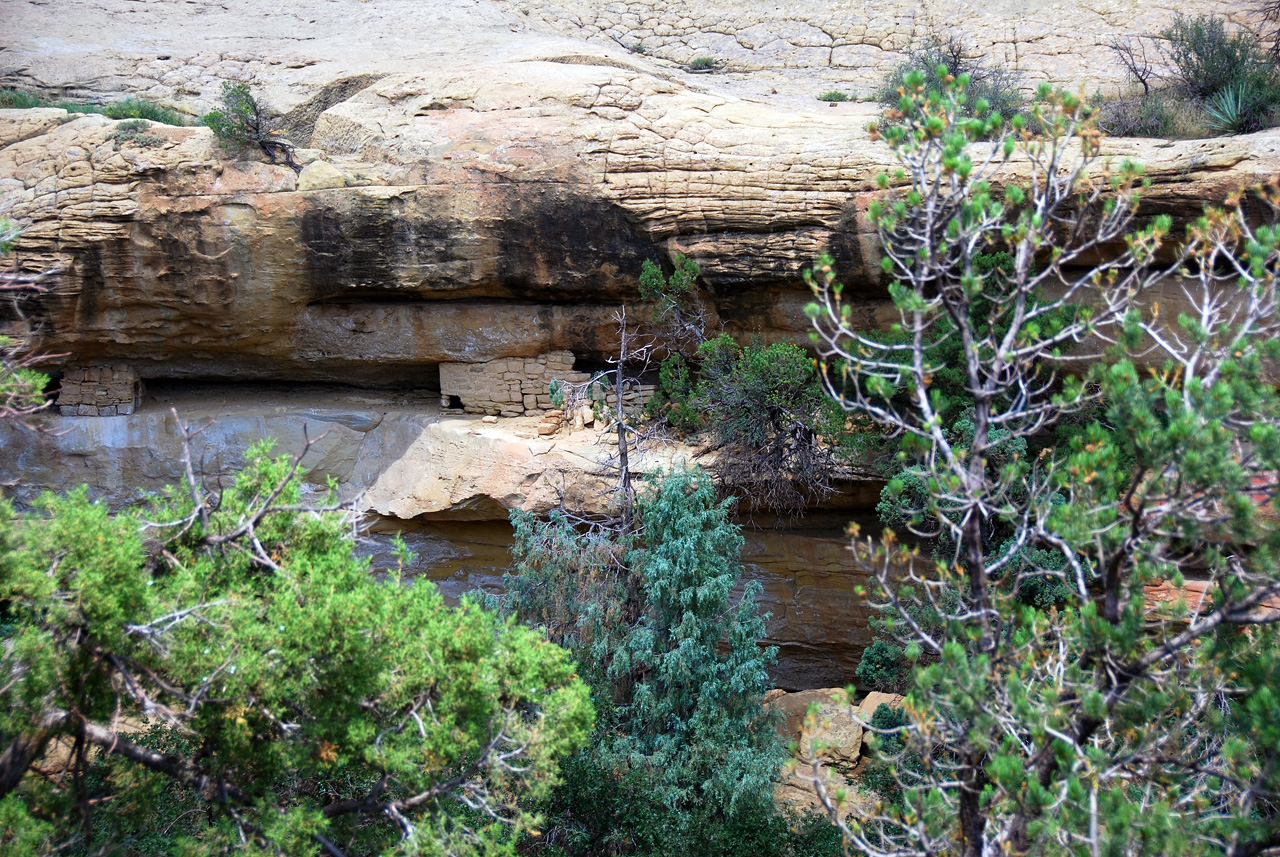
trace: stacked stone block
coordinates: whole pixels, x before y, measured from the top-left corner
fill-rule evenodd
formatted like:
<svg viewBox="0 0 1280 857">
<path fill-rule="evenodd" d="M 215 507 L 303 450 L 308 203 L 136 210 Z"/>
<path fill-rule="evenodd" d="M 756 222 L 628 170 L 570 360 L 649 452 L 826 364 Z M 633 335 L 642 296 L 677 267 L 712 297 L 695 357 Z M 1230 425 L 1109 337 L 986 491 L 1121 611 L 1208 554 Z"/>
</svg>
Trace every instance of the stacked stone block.
<svg viewBox="0 0 1280 857">
<path fill-rule="evenodd" d="M 64 373 L 57 402 L 60 414 L 71 416 L 111 416 L 131 414 L 137 409 L 142 391 L 142 381 L 136 373 L 125 364 L 112 364 L 69 369 Z"/>
<path fill-rule="evenodd" d="M 467 413 L 503 416 L 541 415 L 553 409 L 549 388 L 552 379 L 568 383 L 582 383 L 589 380 L 589 374 L 573 371 L 574 355 L 568 351 L 553 351 L 530 358 L 502 358 L 480 363 L 444 363 L 440 365 L 441 394 L 444 399 L 456 396 Z"/>
</svg>

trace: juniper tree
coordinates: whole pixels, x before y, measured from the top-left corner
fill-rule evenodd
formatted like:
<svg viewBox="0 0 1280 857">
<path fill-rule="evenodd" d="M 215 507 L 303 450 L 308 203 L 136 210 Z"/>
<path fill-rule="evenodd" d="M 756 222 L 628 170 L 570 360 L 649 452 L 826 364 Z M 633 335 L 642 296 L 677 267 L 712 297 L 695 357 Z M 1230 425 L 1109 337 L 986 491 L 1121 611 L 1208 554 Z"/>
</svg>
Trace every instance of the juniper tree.
<svg viewBox="0 0 1280 857">
<path fill-rule="evenodd" d="M 759 646 L 765 624 L 756 607 L 759 583 L 748 583 L 736 599 L 742 539 L 707 474 L 693 469 L 661 477 L 637 493 L 634 525 L 625 531 L 587 528 L 560 513 L 543 523 L 526 514 L 515 514 L 517 574 L 507 578 L 506 606 L 521 620 L 545 629 L 552 640 L 570 648 L 592 688 L 600 719 L 589 745 L 566 763 L 566 782 L 553 796 L 545 842 L 580 855 L 623 850 L 655 855 L 686 849 L 703 854 L 730 854 L 758 836 L 771 840 L 772 854 L 788 852 L 788 820 L 772 807 L 772 785 L 782 758 L 772 719 L 761 704 L 775 650 Z"/>
<path fill-rule="evenodd" d="M 221 88 L 221 106 L 210 111 L 202 117 L 202 123 L 211 128 L 222 143 L 234 146 L 257 147 L 267 156 L 271 164 L 282 162 L 299 173 L 303 167 L 294 160 L 294 146 L 281 136 L 280 130 L 274 129 L 262 105 L 252 93 L 249 84 L 223 81 Z"/>
<path fill-rule="evenodd" d="M 469 601 L 450 609 L 430 582 L 376 578 L 354 554 L 349 522 L 337 507 L 317 508 L 301 502 L 297 459 L 271 458 L 266 443 L 247 452 L 248 465 L 223 492 L 196 481 L 187 455 L 188 483 L 159 497 L 146 512 L 114 514 L 79 490 L 64 497 L 47 496 L 22 516 L 0 500 L 0 851 L 9 854 L 307 854 L 506 854 L 537 819 L 533 806 L 556 780 L 558 762 L 582 744 L 593 723 L 589 695 L 564 650 Z"/>
<path fill-rule="evenodd" d="M 917 71 L 907 76 L 893 124 L 872 131 L 891 147 L 901 166 L 879 179 L 884 198 L 870 207 L 899 316 L 895 337 L 875 337 L 856 330 L 826 261 L 814 271 L 814 319 L 830 395 L 903 438 L 895 480 L 902 528 L 936 547 L 934 556 L 886 531 L 883 541 L 855 541 L 856 556 L 874 577 L 873 601 L 915 665 L 902 727 L 881 719 L 879 778 L 895 773 L 903 799 L 866 805 L 835 792 L 823 795 L 851 850 L 868 855 L 1123 854 L 1259 854 L 1280 848 L 1280 645 L 1279 527 L 1273 510 L 1280 467 L 1280 407 L 1269 370 L 1280 351 L 1276 306 L 1277 230 L 1246 219 L 1239 198 L 1192 223 L 1169 264 L 1171 221 L 1160 216 L 1135 229 L 1144 181 L 1136 164 L 1108 161 L 1083 100 L 1041 88 L 1030 120 L 964 119 L 967 80 L 939 70 L 936 83 Z M 932 358 L 954 342 L 964 394 L 950 397 L 934 387 L 943 367 Z M 1022 590 L 1048 578 L 1067 594 L 1052 608 L 1026 602 Z M 1252 207 L 1276 214 L 1280 191 L 1273 180 Z M 1012 265 L 980 271 L 975 256 L 1008 251 Z M 1173 308 L 1148 294 L 1162 280 L 1176 291 Z"/>
</svg>

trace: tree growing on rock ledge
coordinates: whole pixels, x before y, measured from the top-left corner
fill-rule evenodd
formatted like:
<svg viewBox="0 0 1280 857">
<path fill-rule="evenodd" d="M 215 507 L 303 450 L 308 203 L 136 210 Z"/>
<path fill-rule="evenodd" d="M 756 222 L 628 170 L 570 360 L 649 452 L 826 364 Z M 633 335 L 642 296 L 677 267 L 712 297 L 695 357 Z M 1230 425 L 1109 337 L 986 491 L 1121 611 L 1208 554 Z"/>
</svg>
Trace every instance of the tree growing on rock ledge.
<svg viewBox="0 0 1280 857">
<path fill-rule="evenodd" d="M 202 122 L 214 131 L 219 140 L 228 145 L 258 147 L 268 158 L 270 163 L 274 164 L 280 161 L 296 171 L 301 171 L 302 167 L 293 158 L 294 146 L 280 136 L 279 130 L 273 130 L 260 102 L 252 94 L 248 83 L 222 82 L 222 106 L 210 111 L 202 117 Z"/>
<path fill-rule="evenodd" d="M 904 438 L 900 474 L 891 482 L 905 529 L 942 547 L 931 561 L 893 537 L 855 543 L 860 562 L 874 573 L 876 606 L 915 667 L 902 727 L 886 726 L 881 748 L 895 748 L 902 801 L 869 805 L 829 793 L 824 798 L 853 852 L 872 855 L 1187 854 L 1255 855 L 1280 851 L 1280 526 L 1274 510 L 1280 470 L 1280 404 L 1268 370 L 1280 353 L 1276 279 L 1280 231 L 1249 223 L 1236 199 L 1192 223 L 1172 265 L 1155 264 L 1172 226 L 1165 217 L 1133 229 L 1143 183 L 1138 166 L 1103 160 L 1102 142 L 1081 99 L 1041 89 L 1031 120 L 963 119 L 968 80 L 939 72 L 936 83 L 917 71 L 907 76 L 897 112 L 902 123 L 881 132 L 902 166 L 880 180 L 888 199 L 871 207 L 900 317 L 893 338 L 854 331 L 828 263 L 815 270 L 813 315 L 832 396 Z M 960 371 L 963 393 L 947 396 L 934 382 L 945 368 Z M 1048 579 L 1062 595 L 1046 606 L 1025 594 Z M 1280 189 L 1275 182 L 1260 191 L 1258 208 L 1280 211 Z M 1011 265 L 982 268 L 974 258 L 997 250 L 1010 253 Z M 1173 305 L 1147 296 L 1161 280 L 1174 286 Z M 944 368 L 935 357 L 950 349 L 961 364 Z"/>
</svg>

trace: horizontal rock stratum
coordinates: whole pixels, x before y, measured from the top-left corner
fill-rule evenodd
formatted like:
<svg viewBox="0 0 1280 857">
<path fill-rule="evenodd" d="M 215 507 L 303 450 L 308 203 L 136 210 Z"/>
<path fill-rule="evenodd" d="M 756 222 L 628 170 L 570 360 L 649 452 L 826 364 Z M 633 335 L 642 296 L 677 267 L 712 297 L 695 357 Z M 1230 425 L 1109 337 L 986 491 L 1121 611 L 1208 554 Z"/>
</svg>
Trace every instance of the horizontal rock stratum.
<svg viewBox="0 0 1280 857">
<path fill-rule="evenodd" d="M 711 315 L 736 335 L 808 340 L 801 273 L 821 251 L 835 256 L 859 324 L 881 327 L 887 318 L 876 245 L 863 216 L 878 174 L 890 164 L 890 153 L 864 130 L 872 108 L 794 109 L 749 102 L 625 64 L 590 44 L 594 62 L 566 63 L 537 58 L 466 69 L 387 76 L 318 115 L 302 173 L 219 147 L 208 129 L 152 126 L 159 145 L 142 146 L 114 137 L 116 121 L 49 110 L 0 112 L 0 204 L 29 225 L 17 249 L 25 269 L 60 269 L 40 307 L 46 350 L 66 355 L 63 365 L 128 361 L 143 379 L 188 377 L 317 380 L 362 385 L 437 386 L 436 366 L 568 350 L 589 361 L 603 360 L 616 346 L 616 310 L 634 298 L 641 262 L 686 253 L 700 265 Z M 1106 152 L 1143 161 L 1153 182 L 1146 213 L 1171 212 L 1183 221 L 1240 186 L 1266 178 L 1280 166 L 1280 131 L 1240 137 L 1183 142 L 1108 140 Z"/>
</svg>

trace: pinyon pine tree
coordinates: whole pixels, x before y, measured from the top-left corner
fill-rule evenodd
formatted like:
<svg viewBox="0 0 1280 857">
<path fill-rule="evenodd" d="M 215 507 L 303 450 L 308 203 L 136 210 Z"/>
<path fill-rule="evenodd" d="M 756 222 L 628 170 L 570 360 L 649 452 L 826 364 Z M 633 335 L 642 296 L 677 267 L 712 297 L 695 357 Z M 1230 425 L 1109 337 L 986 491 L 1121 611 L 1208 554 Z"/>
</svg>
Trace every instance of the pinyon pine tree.
<svg viewBox="0 0 1280 857">
<path fill-rule="evenodd" d="M 880 179 L 885 199 L 871 207 L 900 320 L 894 337 L 875 337 L 855 330 L 827 260 L 814 271 L 814 319 L 831 395 L 902 438 L 901 472 L 889 485 L 902 507 L 902 526 L 935 546 L 932 556 L 893 538 L 856 543 L 858 558 L 875 576 L 873 601 L 915 667 L 901 725 L 881 716 L 879 777 L 896 776 L 902 799 L 871 803 L 824 795 L 851 851 L 869 855 L 1254 855 L 1280 850 L 1280 527 L 1275 510 L 1280 454 L 1280 402 L 1272 385 L 1280 344 L 1276 281 L 1280 233 L 1245 216 L 1241 198 L 1194 221 L 1172 255 L 1171 222 L 1162 216 L 1135 228 L 1143 171 L 1132 163 L 1109 163 L 1083 100 L 1041 88 L 1030 120 L 965 119 L 966 78 L 908 74 L 893 125 L 877 132 L 898 156 L 900 168 Z M 949 396 L 934 388 L 940 352 L 958 353 L 963 393 Z M 1024 597 L 1026 588 L 1047 578 L 1061 585 L 1062 597 L 1048 604 Z M 1273 180 L 1248 210 L 1277 213 L 1280 190 Z M 1010 265 L 978 266 L 975 256 L 1008 251 Z"/>
</svg>

